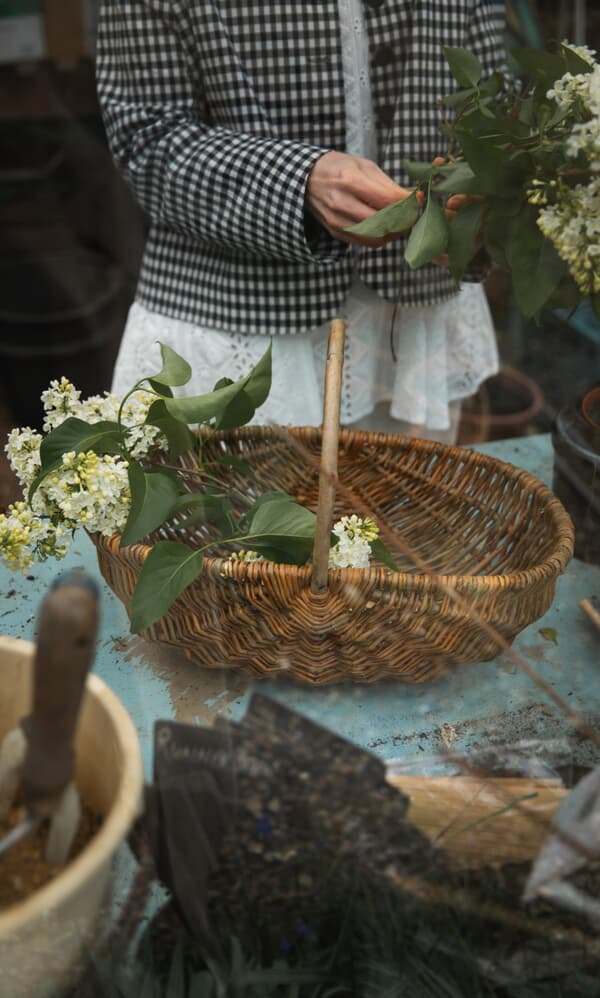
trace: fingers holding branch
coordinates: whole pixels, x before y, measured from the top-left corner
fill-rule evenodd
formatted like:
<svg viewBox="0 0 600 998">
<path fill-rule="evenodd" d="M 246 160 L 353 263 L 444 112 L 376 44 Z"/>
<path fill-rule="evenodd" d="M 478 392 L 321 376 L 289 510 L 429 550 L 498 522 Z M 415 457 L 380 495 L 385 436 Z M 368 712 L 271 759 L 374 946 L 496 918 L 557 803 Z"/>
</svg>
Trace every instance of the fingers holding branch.
<svg viewBox="0 0 600 998">
<path fill-rule="evenodd" d="M 400 232 L 379 238 L 354 235 L 343 230 L 368 218 L 377 211 L 410 196 L 412 192 L 398 185 L 372 161 L 344 153 L 332 151 L 325 154 L 317 160 L 310 174 L 307 186 L 307 203 L 312 213 L 333 237 L 345 242 L 377 248 L 399 237 Z"/>
</svg>

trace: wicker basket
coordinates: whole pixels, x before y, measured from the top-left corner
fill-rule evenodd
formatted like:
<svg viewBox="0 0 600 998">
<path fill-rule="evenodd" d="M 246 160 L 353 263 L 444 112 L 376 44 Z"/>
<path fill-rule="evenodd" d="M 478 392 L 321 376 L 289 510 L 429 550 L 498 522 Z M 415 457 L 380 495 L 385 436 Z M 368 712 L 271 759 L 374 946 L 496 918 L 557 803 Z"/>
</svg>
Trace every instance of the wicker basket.
<svg viewBox="0 0 600 998">
<path fill-rule="evenodd" d="M 344 681 L 367 682 L 392 677 L 413 683 L 431 679 L 459 665 L 492 659 L 499 653 L 498 635 L 507 642 L 550 608 L 557 580 L 573 554 L 573 531 L 570 519 L 553 492 L 527 472 L 474 451 L 397 435 L 339 430 L 339 402 L 344 325 L 333 322 L 329 351 L 323 429 L 250 427 L 215 435 L 205 446 L 206 459 L 228 452 L 246 460 L 256 473 L 256 494 L 276 487 L 318 511 L 314 566 L 300 567 L 263 562 L 248 563 L 207 556 L 199 577 L 175 602 L 166 616 L 144 633 L 146 637 L 174 644 L 205 668 L 236 667 L 255 676 L 281 675 L 315 685 Z M 368 512 L 385 528 L 383 538 L 394 553 L 399 572 L 380 567 L 326 571 L 332 515 Z M 150 548 L 139 544 L 120 549 L 118 536 L 108 539 L 95 535 L 100 567 L 107 583 L 128 608 L 138 572 Z M 194 528 L 185 539 L 195 547 L 207 543 L 211 528 Z M 152 538 L 182 539 L 175 524 Z M 232 472 L 232 484 L 247 491 L 249 480 Z"/>
</svg>

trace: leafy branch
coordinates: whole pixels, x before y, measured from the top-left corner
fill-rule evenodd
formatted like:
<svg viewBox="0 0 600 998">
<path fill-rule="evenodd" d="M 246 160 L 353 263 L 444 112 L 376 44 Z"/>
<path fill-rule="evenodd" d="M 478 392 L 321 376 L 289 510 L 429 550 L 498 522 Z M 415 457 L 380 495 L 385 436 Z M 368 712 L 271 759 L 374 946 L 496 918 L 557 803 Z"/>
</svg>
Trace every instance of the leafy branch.
<svg viewBox="0 0 600 998">
<path fill-rule="evenodd" d="M 556 53 L 522 48 L 511 53 L 521 80 L 516 80 L 497 70 L 484 80 L 481 64 L 474 54 L 462 48 L 446 48 L 444 52 L 459 89 L 441 99 L 441 131 L 448 145 L 444 165 L 407 161 L 404 166 L 417 186 L 409 198 L 374 214 L 350 231 L 374 237 L 405 232 L 407 219 L 417 210 L 405 248 L 405 260 L 411 268 L 420 268 L 447 253 L 451 274 L 460 282 L 481 241 L 494 265 L 511 272 L 518 306 L 526 317 L 537 317 L 542 308 L 574 307 L 587 295 L 600 316 L 600 278 L 593 245 L 572 238 L 570 245 L 562 231 L 571 219 L 584 232 L 585 187 L 594 184 L 599 172 L 585 151 L 575 152 L 569 142 L 582 125 L 600 131 L 600 124 L 592 101 L 586 101 L 583 81 L 598 69 L 592 58 L 564 43 Z M 451 221 L 444 212 L 447 195 L 465 195 L 465 204 Z M 571 88 L 568 99 L 557 99 L 554 87 L 563 85 L 563 78 Z M 563 225 L 551 224 L 553 216 L 565 220 Z M 402 224 L 392 228 L 396 216 Z"/>
<path fill-rule="evenodd" d="M 57 540 L 80 524 L 105 535 L 120 534 L 120 547 L 144 543 L 149 549 L 132 597 L 131 618 L 133 631 L 145 630 L 162 617 L 202 570 L 205 553 L 212 549 L 220 555 L 233 548 L 242 558 L 300 565 L 308 563 L 313 555 L 316 515 L 283 492 L 268 492 L 259 496 L 252 469 L 239 455 L 224 452 L 204 462 L 203 443 L 218 431 L 233 429 L 249 422 L 267 397 L 271 383 L 271 346 L 248 374 L 237 381 L 222 377 L 209 393 L 176 398 L 172 390 L 187 385 L 192 374 L 189 364 L 168 346 L 161 344 L 162 369 L 138 381 L 122 400 L 108 395 L 103 404 L 94 404 L 89 422 L 89 409 L 66 379 L 49 392 L 52 430 L 36 444 L 39 454 L 39 467 L 34 460 L 28 500 L 35 500 L 36 529 L 43 542 L 35 541 L 40 558 L 59 551 Z M 358 535 L 364 521 L 353 518 L 348 540 L 351 552 L 367 542 L 370 554 L 392 569 L 396 568 L 384 545 L 376 540 L 378 529 L 369 519 L 364 537 Z M 30 531 L 29 512 L 23 526 L 19 520 L 14 538 L 6 537 L 15 553 Z M 49 541 L 39 525 L 45 517 L 59 533 L 56 541 Z M 248 476 L 249 488 L 240 487 L 239 475 Z M 339 533 L 331 532 L 331 547 L 339 544 Z"/>
</svg>

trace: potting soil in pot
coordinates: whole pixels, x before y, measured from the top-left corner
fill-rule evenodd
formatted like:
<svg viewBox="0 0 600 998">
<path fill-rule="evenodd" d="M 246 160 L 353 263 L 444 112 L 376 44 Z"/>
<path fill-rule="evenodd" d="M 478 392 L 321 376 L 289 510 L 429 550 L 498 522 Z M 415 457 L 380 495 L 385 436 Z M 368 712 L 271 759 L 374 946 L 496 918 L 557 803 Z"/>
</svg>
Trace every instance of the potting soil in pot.
<svg viewBox="0 0 600 998">
<path fill-rule="evenodd" d="M 12 849 L 0 858 L 0 911 L 23 900 L 57 876 L 65 867 L 49 865 L 43 856 L 48 832 L 47 824 L 43 823 L 35 834 L 23 840 Z M 71 850 L 70 859 L 78 855 L 96 833 L 101 823 L 101 819 L 82 803 L 82 815 L 77 834 Z M 6 819 L 0 822 L 0 836 L 7 834 L 23 817 L 22 805 L 16 803 Z"/>
</svg>

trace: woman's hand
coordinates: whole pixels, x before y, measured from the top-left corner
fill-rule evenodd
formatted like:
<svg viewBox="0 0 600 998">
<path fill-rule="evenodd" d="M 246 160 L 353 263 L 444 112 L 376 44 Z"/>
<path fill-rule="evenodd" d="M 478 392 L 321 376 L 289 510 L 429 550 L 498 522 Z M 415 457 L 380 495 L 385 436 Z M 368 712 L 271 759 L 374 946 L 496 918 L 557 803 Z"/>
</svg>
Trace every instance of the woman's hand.
<svg viewBox="0 0 600 998">
<path fill-rule="evenodd" d="M 403 233 L 394 233 L 381 238 L 373 238 L 354 235 L 343 230 L 363 221 L 377 211 L 410 196 L 411 191 L 399 186 L 372 161 L 341 152 L 331 151 L 317 159 L 309 176 L 307 187 L 307 203 L 312 213 L 326 230 L 335 238 L 344 242 L 377 248 L 399 237 Z"/>
</svg>

